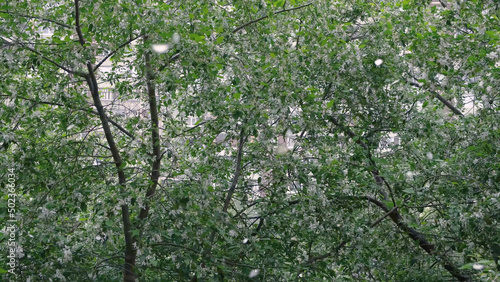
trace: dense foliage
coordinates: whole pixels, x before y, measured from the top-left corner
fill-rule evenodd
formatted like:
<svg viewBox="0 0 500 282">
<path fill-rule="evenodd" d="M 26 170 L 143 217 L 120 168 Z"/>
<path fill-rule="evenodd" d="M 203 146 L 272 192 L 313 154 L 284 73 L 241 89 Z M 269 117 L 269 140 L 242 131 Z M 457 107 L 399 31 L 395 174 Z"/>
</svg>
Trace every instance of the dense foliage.
<svg viewBox="0 0 500 282">
<path fill-rule="evenodd" d="M 394 281 L 498 280 L 500 276 L 500 162 L 500 122 L 499 5 L 496 1 L 441 1 L 439 6 L 423 0 L 345 1 L 302 0 L 200 1 L 100 0 L 66 1 L 36 0 L 0 2 L 0 180 L 4 192 L 14 170 L 16 190 L 17 243 L 15 275 L 9 272 L 7 255 L 0 256 L 2 278 L 24 281 L 188 281 L 293 281 L 375 280 Z M 8 254 L 7 191 L 0 205 L 3 215 L 0 251 Z M 118 94 L 112 102 L 103 102 L 107 87 Z"/>
</svg>

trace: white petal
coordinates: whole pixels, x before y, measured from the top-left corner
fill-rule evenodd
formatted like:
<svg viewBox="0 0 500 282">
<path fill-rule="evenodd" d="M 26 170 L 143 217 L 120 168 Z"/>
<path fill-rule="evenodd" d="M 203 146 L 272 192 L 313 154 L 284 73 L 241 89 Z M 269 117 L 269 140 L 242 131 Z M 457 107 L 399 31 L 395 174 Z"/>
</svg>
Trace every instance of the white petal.
<svg viewBox="0 0 500 282">
<path fill-rule="evenodd" d="M 258 274 L 259 276 L 260 270 L 258 269 L 255 269 L 251 270 L 251 271 L 249 275 L 249 278 L 252 278 L 257 276 Z"/>
<path fill-rule="evenodd" d="M 472 265 L 473 269 L 478 270 L 482 270 L 484 267 L 484 265 L 476 263 Z"/>
<path fill-rule="evenodd" d="M 168 51 L 169 47 L 169 45 L 167 44 L 153 44 L 152 46 L 153 50 L 157 53 L 164 53 Z"/>
<path fill-rule="evenodd" d="M 180 40 L 180 35 L 178 33 L 174 33 L 172 39 L 172 40 L 174 44 L 178 44 Z"/>
</svg>

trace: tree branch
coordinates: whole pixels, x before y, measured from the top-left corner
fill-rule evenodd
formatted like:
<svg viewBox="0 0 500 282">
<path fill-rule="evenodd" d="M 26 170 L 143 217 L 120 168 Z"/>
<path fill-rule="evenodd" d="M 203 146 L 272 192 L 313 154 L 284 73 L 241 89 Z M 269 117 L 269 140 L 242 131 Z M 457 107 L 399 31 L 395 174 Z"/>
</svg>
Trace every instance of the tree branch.
<svg viewBox="0 0 500 282">
<path fill-rule="evenodd" d="M 256 23 L 269 17 L 268 15 L 262 17 L 248 22 L 238 27 L 232 31 L 232 33 L 236 33 L 241 30 L 250 25 Z M 312 5 L 312 1 L 311 3 L 304 4 L 304 5 L 288 9 L 284 9 L 273 13 L 275 15 L 282 13 L 299 9 Z"/>
<path fill-rule="evenodd" d="M 379 224 L 379 223 L 393 212 L 396 211 L 396 207 L 393 208 L 389 211 L 376 221 L 369 226 L 372 228 Z"/>
<path fill-rule="evenodd" d="M 170 246 L 179 248 L 187 250 L 192 252 L 196 254 L 197 253 L 199 253 L 199 251 L 195 249 L 187 247 L 182 245 L 172 243 L 162 242 L 158 242 L 160 243 L 156 243 L 149 245 L 152 246 Z"/>
<path fill-rule="evenodd" d="M 245 140 L 243 124 L 240 132 L 238 149 L 237 153 L 236 164 L 235 173 L 233 177 L 232 183 L 225 200 L 223 208 L 223 212 L 227 212 L 232 196 L 234 192 L 241 172 L 241 162 L 243 151 L 243 147 Z"/>
<path fill-rule="evenodd" d="M 434 90 L 430 90 L 431 93 L 435 95 L 436 99 L 437 98 L 454 113 L 460 116 L 463 116 L 463 113 L 462 113 L 447 100 Z"/>
<path fill-rule="evenodd" d="M 122 132 L 128 136 L 133 139 L 135 139 L 135 136 L 120 125 L 113 120 L 108 117 L 107 117 L 109 122 L 119 129 Z M 98 113 L 94 111 L 91 112 L 97 115 L 98 115 Z"/>
<path fill-rule="evenodd" d="M 113 55 L 120 49 L 124 47 L 130 43 L 134 41 L 142 36 L 142 34 L 130 39 L 124 43 L 119 46 L 114 50 L 107 55 L 95 66 L 93 70 L 96 71 L 107 59 Z"/>
<path fill-rule="evenodd" d="M 373 198 L 369 197 L 365 197 L 369 201 L 380 207 L 382 209 L 387 212 L 391 219 L 398 227 L 402 231 L 408 234 L 411 239 L 417 243 L 426 252 L 431 255 L 437 255 L 442 261 L 443 267 L 454 277 L 459 281 L 471 281 L 471 278 L 454 265 L 447 257 L 437 254 L 435 245 L 431 243 L 419 232 L 413 228 L 409 227 L 404 221 L 397 209 L 393 209 L 393 212 L 389 212 L 388 208 L 381 202 Z"/>
<path fill-rule="evenodd" d="M 55 106 L 66 107 L 77 110 L 85 111 L 89 111 L 93 114 L 99 116 L 99 113 L 93 110 L 85 108 L 74 108 L 68 105 L 63 104 L 55 102 L 43 101 L 38 101 L 34 99 L 24 97 L 20 96 L 16 96 L 16 98 L 18 98 L 29 101 L 33 102 L 36 104 L 42 104 Z M 129 137 L 133 139 L 135 138 L 133 134 L 128 131 L 116 122 L 107 116 L 108 121 Z M 0 97 L 9 97 L 11 96 L 5 95 L 0 95 Z"/>
<path fill-rule="evenodd" d="M 375 179 L 377 184 L 381 187 L 385 181 L 385 179 L 381 176 L 380 176 L 379 172 L 376 168 L 376 165 L 372 158 L 369 146 L 351 130 L 347 128 L 341 124 L 339 122 L 335 117 L 331 116 L 330 115 L 329 120 L 331 122 L 338 127 L 346 134 L 355 141 L 358 145 L 362 146 L 365 150 L 368 158 L 370 160 L 371 164 L 373 167 L 370 171 Z M 384 199 L 388 198 L 387 197 L 386 193 L 381 189 L 380 192 Z M 388 191 L 391 193 L 391 197 L 394 204 L 394 206 L 396 202 L 394 199 L 391 191 Z M 354 138 L 357 137 L 359 138 Z"/>
<path fill-rule="evenodd" d="M 147 218 L 150 209 L 149 200 L 155 193 L 160 175 L 161 153 L 160 142 L 158 109 L 154 81 L 154 75 L 152 72 L 150 53 L 146 51 L 145 58 L 146 85 L 148 94 L 150 118 L 151 118 L 151 125 L 152 147 L 154 159 L 151 169 L 151 174 L 150 178 L 151 182 L 146 193 L 145 206 L 140 210 L 139 219 L 141 221 Z M 143 41 L 147 41 L 147 36 L 145 36 Z"/>
<path fill-rule="evenodd" d="M 174 54 L 168 59 L 167 63 L 166 63 L 163 65 L 158 69 L 158 73 L 162 72 L 170 63 L 175 61 L 176 60 L 180 57 L 180 52 L 178 52 Z"/>
<path fill-rule="evenodd" d="M 234 192 L 241 172 L 241 162 L 243 151 L 243 146 L 246 139 L 244 135 L 244 129 L 243 124 L 240 132 L 238 148 L 236 161 L 236 165 L 235 172 L 233 177 L 231 186 L 225 199 L 223 208 L 223 212 L 227 212 Z M 213 230 L 209 237 L 209 241 L 211 245 L 214 242 L 217 231 Z M 204 254 L 206 255 L 210 254 L 211 250 L 211 246 L 210 245 L 205 248 Z"/>
<path fill-rule="evenodd" d="M 463 116 L 463 113 L 455 107 L 447 100 L 443 97 L 436 91 L 432 89 L 429 89 L 431 90 L 427 90 L 430 92 L 447 107 L 454 113 L 457 115 L 462 116 Z M 415 82 L 409 81 L 408 82 L 409 84 L 413 86 L 417 87 L 421 89 L 424 88 L 423 85 L 420 84 Z M 416 78 L 412 76 L 415 80 Z"/>
<path fill-rule="evenodd" d="M 36 19 L 53 23 L 63 27 L 71 29 L 71 26 L 65 24 L 54 20 L 37 16 L 28 15 L 19 13 L 1 10 L 0 13 L 9 14 L 32 19 Z"/>
<path fill-rule="evenodd" d="M 331 251 L 322 255 L 314 257 L 312 257 L 307 260 L 307 264 L 311 264 L 317 261 L 325 259 L 331 256 L 342 248 L 348 243 L 346 242 L 348 241 L 344 240 L 336 247 Z"/>
<path fill-rule="evenodd" d="M 82 46 L 85 44 L 85 40 L 84 40 L 80 25 L 80 17 L 79 4 L 79 0 L 76 0 L 74 1 L 75 5 L 75 25 L 78 36 L 79 41 Z"/>
<path fill-rule="evenodd" d="M 32 48 L 22 43 L 19 43 L 21 46 L 38 55 L 43 59 L 49 62 L 63 70 L 70 74 L 73 74 L 81 77 L 85 77 L 86 75 L 85 73 L 71 70 L 68 68 L 60 64 L 45 56 L 39 52 Z"/>
<path fill-rule="evenodd" d="M 391 194 L 394 209 L 390 211 L 386 204 L 374 198 L 366 196 L 364 198 L 376 205 L 387 213 L 400 230 L 407 234 L 414 241 L 425 251 L 429 254 L 438 256 L 442 261 L 443 267 L 454 277 L 460 281 L 469 281 L 472 279 L 467 275 L 465 274 L 449 260 L 446 256 L 442 256 L 436 253 L 436 248 L 434 244 L 430 243 L 424 235 L 407 224 L 397 209 L 396 203 L 392 193 Z M 342 128 L 345 133 L 359 144 L 365 149 L 369 148 L 355 133 L 344 127 L 333 117 L 329 117 L 329 120 L 336 125 Z M 386 181 L 380 174 L 377 169 L 372 169 L 372 174 L 378 186 L 382 187 L 385 183 L 389 189 L 390 187 Z M 371 159 L 371 158 L 368 151 L 368 156 L 374 167 L 375 164 Z"/>
<path fill-rule="evenodd" d="M 126 186 L 126 178 L 124 170 L 125 166 L 121 158 L 121 155 L 109 126 L 109 122 L 100 99 L 98 85 L 92 65 L 89 61 L 87 67 L 89 74 L 85 76 L 88 85 L 91 92 L 93 101 L 100 118 L 104 133 L 117 170 L 118 182 L 121 188 L 121 194 L 124 195 Z M 132 226 L 130 218 L 130 211 L 127 203 L 124 202 L 121 206 L 121 210 L 124 238 L 125 236 L 125 261 L 123 267 L 123 280 L 129 282 L 134 282 L 136 278 L 134 272 L 135 260 L 137 252 L 134 246 L 134 239 L 132 235 Z M 75 0 L 76 5 L 79 0 Z"/>
<path fill-rule="evenodd" d="M 41 45 L 52 46 L 67 45 L 67 43 L 55 43 L 37 42 L 18 42 L 17 44 L 34 45 Z M 6 42 L 4 38 L 2 38 L 6 43 L 3 45 L 6 46 L 12 46 L 16 45 L 16 43 L 14 43 L 7 41 Z"/>
<path fill-rule="evenodd" d="M 329 257 L 340 250 L 340 249 L 348 243 L 348 240 L 344 240 L 336 247 L 331 251 L 325 254 L 315 257 L 308 259 L 307 264 L 311 264 L 319 260 L 321 260 Z M 397 209 L 393 208 L 385 214 L 380 218 L 370 225 L 370 228 L 372 228 L 379 224 L 381 222 L 388 216 Z M 372 199 L 378 202 L 378 201 L 373 198 L 369 197 L 366 198 Z"/>
<path fill-rule="evenodd" d="M 103 259 L 95 264 L 94 268 L 100 267 L 99 266 L 99 265 L 110 260 L 116 259 L 123 258 L 123 256 L 117 255 L 116 256 L 108 257 L 110 258 Z"/>
</svg>

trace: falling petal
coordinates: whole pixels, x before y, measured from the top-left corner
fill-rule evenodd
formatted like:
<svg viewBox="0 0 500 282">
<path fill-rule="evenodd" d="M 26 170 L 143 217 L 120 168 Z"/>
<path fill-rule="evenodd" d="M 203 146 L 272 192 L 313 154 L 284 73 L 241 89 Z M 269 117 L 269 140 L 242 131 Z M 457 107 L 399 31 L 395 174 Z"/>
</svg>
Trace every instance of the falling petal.
<svg viewBox="0 0 500 282">
<path fill-rule="evenodd" d="M 172 40 L 174 44 L 178 44 L 180 41 L 180 35 L 178 33 L 174 33 L 172 39 Z"/>
<path fill-rule="evenodd" d="M 476 263 L 472 265 L 473 269 L 478 270 L 482 270 L 484 267 L 484 265 Z"/>
<path fill-rule="evenodd" d="M 253 278 L 257 276 L 258 274 L 259 276 L 260 270 L 258 269 L 255 269 L 251 270 L 251 271 L 249 275 L 249 278 Z"/>
<path fill-rule="evenodd" d="M 169 45 L 167 44 L 153 44 L 152 46 L 153 50 L 157 53 L 164 53 L 168 51 L 169 47 Z"/>
</svg>

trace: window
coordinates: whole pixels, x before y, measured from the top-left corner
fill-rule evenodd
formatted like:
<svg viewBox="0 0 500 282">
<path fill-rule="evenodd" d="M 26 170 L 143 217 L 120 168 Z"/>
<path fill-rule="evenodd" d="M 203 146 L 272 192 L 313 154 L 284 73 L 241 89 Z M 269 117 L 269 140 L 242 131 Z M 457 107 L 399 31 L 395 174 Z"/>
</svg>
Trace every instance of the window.
<svg viewBox="0 0 500 282">
<path fill-rule="evenodd" d="M 288 149 L 293 149 L 294 147 L 295 142 L 294 141 L 295 137 L 291 130 L 289 129 L 288 129 L 285 135 L 285 144 Z"/>
<path fill-rule="evenodd" d="M 190 127 L 194 127 L 196 125 L 197 119 L 197 118 L 192 116 L 188 116 L 187 121 L 187 126 Z"/>
<path fill-rule="evenodd" d="M 381 148 L 386 148 L 392 146 L 396 146 L 400 145 L 400 140 L 399 136 L 386 136 L 381 138 L 380 145 Z"/>
<path fill-rule="evenodd" d="M 38 31 L 43 37 L 48 37 L 52 36 L 54 32 L 53 30 L 54 29 L 49 27 L 43 28 L 44 27 L 40 27 L 39 26 Z"/>
<path fill-rule="evenodd" d="M 399 136 L 395 136 L 393 139 L 393 144 L 396 145 L 400 145 L 400 140 Z"/>
<path fill-rule="evenodd" d="M 103 89 L 102 92 L 103 96 L 103 100 L 113 100 L 115 98 L 115 94 L 113 90 L 108 88 L 107 89 Z"/>
</svg>

